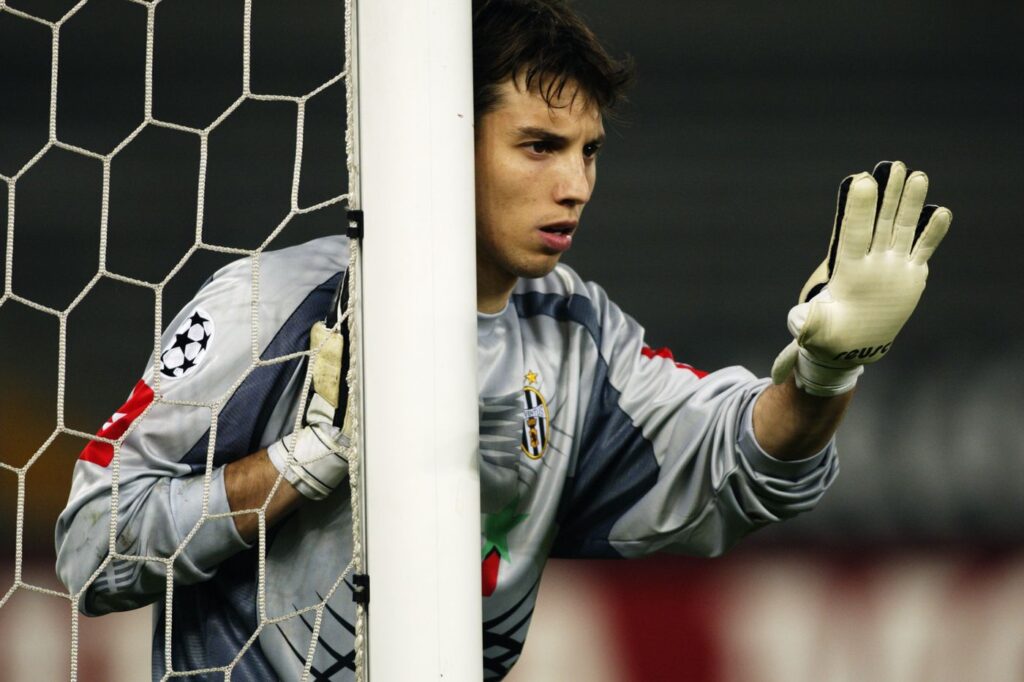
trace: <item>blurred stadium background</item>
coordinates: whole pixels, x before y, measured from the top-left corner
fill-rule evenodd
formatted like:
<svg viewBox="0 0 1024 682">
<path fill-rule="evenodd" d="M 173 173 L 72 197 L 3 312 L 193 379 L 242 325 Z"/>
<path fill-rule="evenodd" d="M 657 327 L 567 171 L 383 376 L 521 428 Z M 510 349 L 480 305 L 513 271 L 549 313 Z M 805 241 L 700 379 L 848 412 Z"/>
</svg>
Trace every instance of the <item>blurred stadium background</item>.
<svg viewBox="0 0 1024 682">
<path fill-rule="evenodd" d="M 615 53 L 630 53 L 638 64 L 638 83 L 622 120 L 610 123 L 597 191 L 568 261 L 647 327 L 649 342 L 704 370 L 739 363 L 762 375 L 786 340 L 785 314 L 827 245 L 837 186 L 843 176 L 895 157 L 931 175 L 930 200 L 953 208 L 953 230 L 932 261 L 932 277 L 920 307 L 884 364 L 869 368 L 839 438 L 843 473 L 820 507 L 809 515 L 764 531 L 720 560 L 662 557 L 636 562 L 554 562 L 544 580 L 538 614 L 515 680 L 696 680 L 700 682 L 1024 680 L 1024 357 L 1018 197 L 1024 176 L 1023 4 L 995 2 L 789 3 L 577 0 L 576 4 Z M 105 154 L 141 121 L 146 8 L 123 0 L 90 0 L 61 30 L 58 133 L 61 139 Z M 57 308 L 66 306 L 96 269 L 101 170 L 96 160 L 53 149 L 18 181 L 13 280 L 16 292 Z M 108 267 L 138 278 L 161 279 L 191 243 L 196 211 L 197 137 L 151 129 L 112 161 Z M 295 139 L 293 105 L 249 102 L 211 133 L 204 221 L 209 239 L 251 248 L 285 215 Z M 68 318 L 67 424 L 93 433 L 124 400 L 148 360 L 153 338 L 153 296 L 147 291 L 106 280 L 91 292 Z M 196 126 L 207 125 L 239 94 L 242 1 L 164 0 L 158 9 L 154 111 L 161 117 Z M 58 340 L 56 319 L 9 302 L 0 308 L 0 461 L 20 468 L 45 441 L 55 426 Z M 69 0 L 0 1 L 0 175 L 12 176 L 46 143 L 51 39 L 48 28 L 3 11 L 4 5 L 55 21 L 76 3 Z M 304 93 L 341 67 L 341 10 L 336 2 L 253 1 L 253 88 L 291 94 Z M 19 589 L 0 612 L 0 680 L 55 680 L 67 678 L 71 614 L 67 601 Z M 52 526 L 68 495 L 71 468 L 85 441 L 61 435 L 33 465 L 26 478 L 25 581 L 56 589 Z M 149 613 L 144 611 L 81 621 L 80 680 L 136 680 L 148 678 Z M 339 85 L 316 96 L 307 115 L 301 202 L 312 205 L 344 188 L 343 91 Z M 17 477 L 0 468 L 0 596 L 13 584 Z M 211 271 L 232 258 L 205 252 L 191 259 L 165 292 L 163 321 L 168 321 Z M 339 207 L 297 219 L 274 242 L 282 246 L 340 230 L 343 214 Z M 0 225 L 8 225 L 7 183 L 0 183 Z"/>
</svg>

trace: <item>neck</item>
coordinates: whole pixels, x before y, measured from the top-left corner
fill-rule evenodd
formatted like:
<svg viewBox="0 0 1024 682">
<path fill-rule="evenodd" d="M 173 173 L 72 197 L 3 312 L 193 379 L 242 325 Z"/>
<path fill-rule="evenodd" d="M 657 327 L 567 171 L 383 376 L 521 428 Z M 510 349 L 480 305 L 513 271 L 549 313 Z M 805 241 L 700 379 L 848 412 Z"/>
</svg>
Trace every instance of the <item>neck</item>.
<svg viewBox="0 0 1024 682">
<path fill-rule="evenodd" d="M 511 293 L 518 281 L 517 277 L 503 273 L 498 273 L 487 267 L 482 267 L 478 262 L 477 275 L 477 308 L 480 313 L 491 314 L 501 312 L 508 303 Z"/>
</svg>

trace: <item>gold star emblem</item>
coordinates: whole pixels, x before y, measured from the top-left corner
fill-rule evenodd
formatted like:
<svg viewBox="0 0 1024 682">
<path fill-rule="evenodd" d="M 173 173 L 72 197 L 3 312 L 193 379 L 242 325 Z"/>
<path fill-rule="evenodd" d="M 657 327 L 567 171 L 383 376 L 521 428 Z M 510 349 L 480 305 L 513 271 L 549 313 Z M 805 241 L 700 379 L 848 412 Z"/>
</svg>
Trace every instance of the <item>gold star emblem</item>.
<svg viewBox="0 0 1024 682">
<path fill-rule="evenodd" d="M 527 385 L 532 385 L 536 383 L 538 378 L 537 373 L 530 369 L 524 376 Z"/>
</svg>

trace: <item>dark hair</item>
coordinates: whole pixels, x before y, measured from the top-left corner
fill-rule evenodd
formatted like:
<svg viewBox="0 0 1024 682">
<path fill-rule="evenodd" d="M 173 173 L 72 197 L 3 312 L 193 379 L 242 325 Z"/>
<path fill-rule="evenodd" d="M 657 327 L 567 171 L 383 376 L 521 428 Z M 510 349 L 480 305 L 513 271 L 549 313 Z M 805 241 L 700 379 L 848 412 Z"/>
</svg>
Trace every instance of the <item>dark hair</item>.
<svg viewBox="0 0 1024 682">
<path fill-rule="evenodd" d="M 527 90 L 534 90 L 552 107 L 562 95 L 567 85 L 579 88 L 572 96 L 583 94 L 604 113 L 625 100 L 625 91 L 632 80 L 633 66 L 628 58 L 617 60 L 610 56 L 591 30 L 565 0 L 473 0 L 473 60 L 475 117 L 479 119 L 499 103 L 498 86 L 509 78 L 522 78 Z"/>
</svg>

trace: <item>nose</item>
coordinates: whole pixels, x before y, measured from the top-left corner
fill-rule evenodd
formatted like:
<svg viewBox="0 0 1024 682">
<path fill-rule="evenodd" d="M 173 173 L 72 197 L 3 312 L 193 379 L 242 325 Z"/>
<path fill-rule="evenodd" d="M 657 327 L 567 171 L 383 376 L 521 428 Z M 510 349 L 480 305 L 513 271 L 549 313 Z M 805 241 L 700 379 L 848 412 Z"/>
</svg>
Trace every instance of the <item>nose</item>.
<svg viewBox="0 0 1024 682">
<path fill-rule="evenodd" d="M 555 187 L 555 201 L 561 205 L 574 208 L 581 207 L 588 202 L 593 190 L 593 172 L 588 166 L 586 158 L 567 155 L 558 166 L 558 180 Z"/>
</svg>

